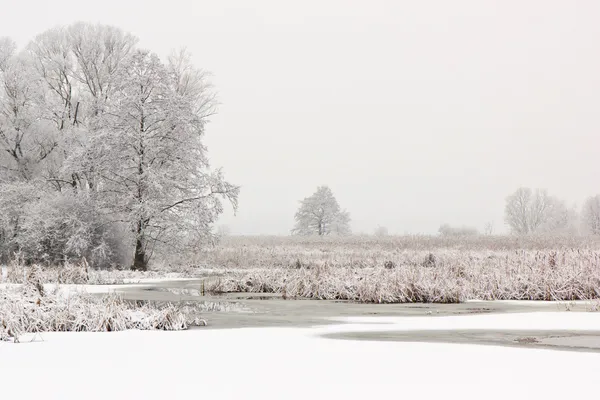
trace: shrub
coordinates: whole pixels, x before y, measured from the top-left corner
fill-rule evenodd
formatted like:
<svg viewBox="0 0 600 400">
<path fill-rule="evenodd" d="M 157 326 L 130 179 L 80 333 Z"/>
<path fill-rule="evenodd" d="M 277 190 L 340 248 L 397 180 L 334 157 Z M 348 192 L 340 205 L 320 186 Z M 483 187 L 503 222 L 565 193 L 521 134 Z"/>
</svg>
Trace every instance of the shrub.
<svg viewBox="0 0 600 400">
<path fill-rule="evenodd" d="M 69 190 L 62 192 L 42 192 L 36 195 L 28 185 L 10 186 L 4 185 L 2 194 L 9 196 L 0 202 L 0 212 L 4 211 L 7 216 L 3 221 L 5 239 L 2 245 L 5 260 L 11 251 L 18 250 L 26 263 L 41 263 L 47 265 L 56 265 L 71 259 L 80 259 L 84 257 L 93 267 L 106 267 L 110 265 L 122 263 L 127 255 L 126 246 L 129 241 L 125 227 L 111 221 L 102 211 L 97 200 L 93 194 L 85 192 L 77 193 Z M 11 208 L 12 202 L 22 200 L 18 209 Z M 10 228 L 10 239 L 5 237 Z"/>
<path fill-rule="evenodd" d="M 148 303 L 141 305 L 125 301 L 116 295 L 98 297 L 80 293 L 70 294 L 68 298 L 57 292 L 48 292 L 44 290 L 38 273 L 40 269 L 31 269 L 24 284 L 19 287 L 0 290 L 0 340 L 11 340 L 18 342 L 22 334 L 55 331 L 117 331 L 129 329 L 152 330 L 183 330 L 193 325 L 207 325 L 200 317 L 206 306 L 200 303 L 181 303 L 177 305 L 169 303 Z"/>
</svg>

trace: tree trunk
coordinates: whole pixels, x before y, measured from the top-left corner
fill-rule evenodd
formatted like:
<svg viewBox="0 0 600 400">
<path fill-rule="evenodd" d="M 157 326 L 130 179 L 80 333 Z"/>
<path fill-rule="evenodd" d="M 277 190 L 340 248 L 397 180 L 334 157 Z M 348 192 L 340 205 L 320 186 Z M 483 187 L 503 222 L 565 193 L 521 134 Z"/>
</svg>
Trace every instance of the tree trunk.
<svg viewBox="0 0 600 400">
<path fill-rule="evenodd" d="M 147 271 L 147 260 L 145 252 L 142 241 L 139 237 L 136 241 L 136 252 L 135 252 L 133 265 L 131 268 L 132 270 L 143 271 Z"/>
<path fill-rule="evenodd" d="M 134 262 L 132 268 L 134 270 L 147 271 L 148 264 L 148 260 L 146 256 L 144 245 L 144 234 L 146 224 L 144 220 L 140 217 L 137 222 L 137 227 L 136 246 L 134 258 Z M 140 120 L 140 140 L 138 154 L 139 157 L 138 162 L 138 177 L 139 179 L 137 183 L 137 201 L 141 204 L 143 203 L 144 171 L 143 165 L 144 161 L 144 150 L 143 135 L 145 130 L 144 127 L 144 118 L 143 111 Z"/>
<path fill-rule="evenodd" d="M 142 221 L 138 221 L 137 228 L 137 232 L 136 245 L 133 264 L 131 268 L 133 270 L 143 271 L 147 271 L 148 267 L 148 259 L 146 255 L 143 240 L 143 226 Z"/>
</svg>

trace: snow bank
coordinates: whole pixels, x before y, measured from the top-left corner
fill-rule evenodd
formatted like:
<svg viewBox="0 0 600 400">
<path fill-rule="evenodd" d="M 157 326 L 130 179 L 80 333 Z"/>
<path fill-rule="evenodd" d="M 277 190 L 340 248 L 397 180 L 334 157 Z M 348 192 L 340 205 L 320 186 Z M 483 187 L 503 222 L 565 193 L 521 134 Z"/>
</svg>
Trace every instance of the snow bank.
<svg viewBox="0 0 600 400">
<path fill-rule="evenodd" d="M 43 335 L 44 342 L 0 345 L 0 370 L 2 395 L 7 398 L 84 399 L 151 399 L 182 398 L 257 399 L 381 399 L 385 398 L 452 399 L 536 399 L 595 398 L 600 388 L 596 373 L 600 354 L 457 344 L 382 342 L 336 340 L 317 337 L 322 333 L 344 330 L 353 331 L 359 325 L 365 330 L 397 325 L 407 329 L 441 329 L 454 328 L 483 329 L 502 326 L 523 329 L 538 327 L 560 327 L 564 329 L 598 329 L 600 313 L 532 313 L 516 314 L 385 319 L 379 318 L 346 318 L 353 325 L 307 328 L 262 328 L 217 330 L 199 329 L 179 332 L 131 331 L 108 333 L 52 333 Z M 388 325 L 370 323 L 387 321 Z"/>
<path fill-rule="evenodd" d="M 195 278 L 173 277 L 163 277 L 161 278 L 125 278 L 121 281 L 125 284 L 140 283 L 148 284 L 153 283 L 171 282 L 175 281 L 179 282 L 196 281 L 200 280 L 202 278 Z"/>
<path fill-rule="evenodd" d="M 111 294 L 129 290 L 132 289 L 142 289 L 152 287 L 149 283 L 148 285 L 140 284 L 97 285 L 92 284 L 43 284 L 44 291 L 59 294 L 68 297 L 75 293 L 102 294 Z M 9 283 L 7 284 L 0 284 L 0 290 L 13 289 L 23 286 L 20 284 Z"/>
</svg>

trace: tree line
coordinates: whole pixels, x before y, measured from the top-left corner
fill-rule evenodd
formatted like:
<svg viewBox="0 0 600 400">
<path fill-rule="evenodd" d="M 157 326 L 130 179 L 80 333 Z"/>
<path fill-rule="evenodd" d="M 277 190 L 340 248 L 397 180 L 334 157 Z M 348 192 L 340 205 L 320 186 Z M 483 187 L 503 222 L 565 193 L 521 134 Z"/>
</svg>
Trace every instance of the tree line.
<svg viewBox="0 0 600 400">
<path fill-rule="evenodd" d="M 509 226 L 511 233 L 518 235 L 600 235 L 600 195 L 589 197 L 579 212 L 573 207 L 569 208 L 564 201 L 548 194 L 547 190 L 522 187 L 506 198 L 504 213 L 505 223 Z M 313 195 L 302 200 L 299 208 L 295 215 L 295 226 L 291 233 L 295 235 L 316 235 L 320 236 L 335 235 L 347 235 L 351 233 L 349 212 L 341 209 L 330 188 L 326 186 L 320 186 Z M 458 227 L 447 224 L 442 224 L 438 231 L 441 236 L 474 236 L 482 234 L 476 228 L 464 226 Z M 385 236 L 389 233 L 385 227 L 379 226 L 373 233 L 377 236 Z M 489 235 L 493 234 L 493 224 L 489 222 L 484 225 L 484 234 Z"/>
<path fill-rule="evenodd" d="M 600 195 L 589 197 L 584 203 L 580 211 L 573 207 L 569 208 L 563 200 L 548 194 L 547 190 L 541 189 L 534 189 L 522 187 L 506 198 L 505 213 L 505 221 L 513 233 L 521 235 L 542 234 L 583 234 L 600 235 Z"/>
</svg>

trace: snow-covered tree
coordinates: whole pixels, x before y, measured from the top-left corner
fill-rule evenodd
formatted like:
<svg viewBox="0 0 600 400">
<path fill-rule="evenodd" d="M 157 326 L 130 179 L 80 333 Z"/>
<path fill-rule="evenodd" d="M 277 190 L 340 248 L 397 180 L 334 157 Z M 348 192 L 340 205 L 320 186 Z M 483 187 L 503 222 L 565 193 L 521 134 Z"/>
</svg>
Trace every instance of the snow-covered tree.
<svg viewBox="0 0 600 400">
<path fill-rule="evenodd" d="M 212 97 L 211 93 L 205 93 L 203 87 L 188 87 L 181 84 L 180 70 L 172 64 L 164 65 L 156 55 L 144 50 L 138 50 L 132 55 L 124 69 L 102 119 L 103 128 L 94 139 L 100 177 L 103 183 L 99 191 L 114 200 L 110 202 L 112 211 L 131 224 L 136 236 L 134 268 L 146 269 L 149 256 L 157 243 L 174 246 L 181 242 L 181 237 L 201 236 L 210 233 L 210 226 L 223 210 L 220 198 L 229 199 L 235 207 L 237 202 L 238 187 L 224 181 L 221 171 L 211 172 L 202 138 L 207 117 L 212 110 L 205 100 L 205 96 Z"/>
<path fill-rule="evenodd" d="M 350 216 L 348 212 L 341 209 L 330 188 L 326 186 L 320 186 L 313 195 L 302 200 L 300 207 L 295 216 L 296 224 L 291 234 L 302 235 L 316 235 L 323 236 L 332 234 L 341 235 L 345 235 L 350 234 Z"/>
<path fill-rule="evenodd" d="M 511 195 L 506 199 L 505 214 L 505 220 L 512 232 L 520 235 L 537 234 L 548 234 L 569 233 L 570 226 L 574 225 L 573 221 L 575 217 L 570 209 L 569 210 L 563 201 L 549 195 L 546 190 L 537 189 L 534 191 L 529 188 L 519 188 Z"/>
<path fill-rule="evenodd" d="M 484 235 L 489 236 L 491 236 L 494 232 L 494 223 L 493 221 L 489 221 L 484 224 L 484 230 L 483 228 Z"/>
<path fill-rule="evenodd" d="M 58 191 L 66 185 L 82 189 L 93 189 L 97 179 L 94 162 L 90 152 L 90 139 L 100 128 L 100 117 L 117 84 L 116 80 L 124 67 L 125 62 L 132 53 L 137 39 L 131 35 L 111 26 L 78 23 L 67 27 L 54 28 L 39 35 L 27 46 L 26 52 L 31 60 L 32 66 L 45 93 L 43 112 L 39 112 L 41 117 L 52 122 L 60 133 L 57 141 L 60 145 L 59 161 L 47 169 L 46 178 Z"/>
<path fill-rule="evenodd" d="M 204 130 L 209 116 L 215 112 L 215 95 L 204 72 L 194 67 L 186 51 L 175 53 L 164 61 L 149 51 L 137 49 L 135 37 L 114 27 L 79 23 L 71 26 L 54 28 L 39 35 L 19 53 L 11 40 L 0 38 L 0 192 L 15 200 L 22 199 L 21 208 L 9 201 L 0 201 L 0 253 L 6 254 L 7 248 L 28 251 L 34 258 L 51 253 L 51 260 L 74 254 L 108 254 L 100 239 L 105 237 L 96 230 L 96 226 L 119 228 L 124 225 L 130 228 L 132 238 L 121 240 L 135 247 L 133 267 L 146 269 L 149 257 L 158 245 L 179 251 L 212 234 L 212 224 L 223 210 L 222 200 L 227 199 L 236 207 L 239 188 L 225 181 L 221 170 L 211 170 L 203 141 Z M 91 234 L 74 235 L 70 229 L 79 225 L 78 231 Z M 64 238 L 75 237 L 68 245 Z M 41 235 L 34 235 L 36 225 Z"/>
<path fill-rule="evenodd" d="M 96 116 L 103 111 L 105 103 L 111 100 L 112 94 L 117 88 L 117 82 L 130 55 L 134 52 L 138 39 L 132 35 L 112 26 L 95 25 L 79 23 L 71 26 L 65 32 L 75 63 L 72 73 L 74 79 L 83 88 L 79 90 L 82 101 L 87 101 L 88 116 Z"/>
<path fill-rule="evenodd" d="M 16 44 L 11 38 L 7 37 L 0 37 L 0 70 L 4 70 L 7 62 L 11 59 L 14 54 L 16 50 Z"/>
<path fill-rule="evenodd" d="M 554 198 L 553 206 L 548 221 L 541 226 L 540 233 L 554 235 L 576 235 L 580 233 L 580 216 L 576 207 L 568 207 L 564 201 Z"/>
<path fill-rule="evenodd" d="M 31 180 L 35 175 L 40 163 L 47 159 L 55 150 L 57 145 L 52 129 L 48 125 L 40 116 L 43 99 L 43 91 L 32 70 L 29 58 L 24 54 L 11 54 L 7 51 L 0 50 L 4 54 L 0 63 L 0 165 L 1 173 L 5 179 Z M 5 43 L 5 47 L 11 46 Z"/>
<path fill-rule="evenodd" d="M 600 235 L 600 195 L 596 195 L 588 198 L 585 202 L 582 209 L 581 215 L 581 219 L 584 231 L 587 233 L 595 235 Z"/>
</svg>

